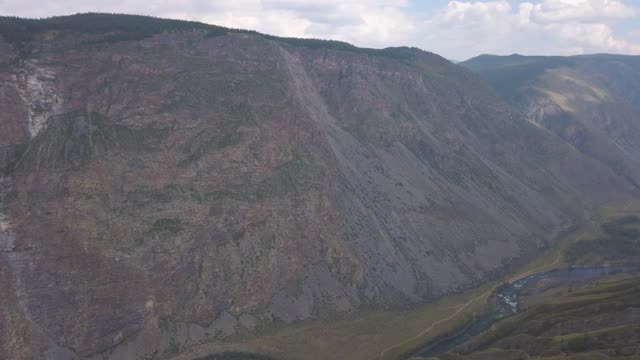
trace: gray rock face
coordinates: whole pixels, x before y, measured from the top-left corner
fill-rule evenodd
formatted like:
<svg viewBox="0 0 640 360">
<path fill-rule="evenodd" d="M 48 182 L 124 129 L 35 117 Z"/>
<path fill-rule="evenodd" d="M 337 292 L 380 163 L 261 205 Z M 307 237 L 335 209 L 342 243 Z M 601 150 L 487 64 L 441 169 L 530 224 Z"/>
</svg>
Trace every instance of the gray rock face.
<svg viewBox="0 0 640 360">
<path fill-rule="evenodd" d="M 601 163 L 579 152 L 560 139 L 518 117 L 477 77 L 437 56 L 414 49 L 370 50 L 269 38 L 260 35 L 234 32 L 214 36 L 203 30 L 166 31 L 120 41 L 104 34 L 85 34 L 72 29 L 36 36 L 27 43 L 0 43 L 16 52 L 0 70 L 0 104 L 11 104 L 0 116 L 2 146 L 6 151 L 2 213 L 14 236 L 3 236 L 0 257 L 0 286 L 9 290 L 0 295 L 0 355 L 18 360 L 71 351 L 77 358 L 110 359 L 179 352 L 187 343 L 220 339 L 277 322 L 286 323 L 369 307 L 402 307 L 478 284 L 548 245 L 544 235 L 583 216 L 590 208 L 630 196 L 633 184 Z M 43 82 L 25 97 L 20 75 Z M 37 113 L 47 115 L 47 122 L 34 119 L 34 104 L 44 104 Z M 23 64 L 37 64 L 44 77 Z"/>
</svg>

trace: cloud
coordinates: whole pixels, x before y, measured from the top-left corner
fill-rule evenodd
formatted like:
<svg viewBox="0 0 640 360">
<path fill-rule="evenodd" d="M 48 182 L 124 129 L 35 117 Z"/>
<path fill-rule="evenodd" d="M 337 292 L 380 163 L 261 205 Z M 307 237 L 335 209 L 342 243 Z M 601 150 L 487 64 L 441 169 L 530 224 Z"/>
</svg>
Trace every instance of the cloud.
<svg viewBox="0 0 640 360">
<path fill-rule="evenodd" d="M 586 52 L 613 52 L 635 54 L 640 54 L 640 45 L 635 43 L 620 39 L 615 37 L 612 29 L 607 24 L 595 23 L 593 24 L 554 24 L 544 27 L 545 31 L 554 34 L 556 38 L 562 40 L 567 43 L 581 45 L 585 49 L 590 49 Z"/>
<path fill-rule="evenodd" d="M 436 52 L 454 53 L 461 48 L 466 49 L 466 53 L 511 53 L 576 54 L 598 52 L 609 52 L 633 54 L 640 54 L 640 43 L 617 37 L 612 26 L 617 21 L 637 17 L 640 13 L 637 9 L 617 0 L 545 0 L 537 2 L 525 1 L 514 7 L 506 0 L 494 0 L 492 1 L 450 1 L 446 6 L 424 22 L 425 32 L 429 33 L 431 42 L 437 44 Z M 464 55 L 465 51 L 459 52 Z"/>
<path fill-rule="evenodd" d="M 531 18 L 534 22 L 539 23 L 576 22 L 600 22 L 608 20 L 614 20 L 627 18 L 635 16 L 638 13 L 636 9 L 623 3 L 624 2 L 613 0 L 546 0 L 537 4 L 525 3 L 529 6 L 531 6 L 530 13 Z"/>
<path fill-rule="evenodd" d="M 630 31 L 629 36 L 631 38 L 633 38 L 640 39 L 640 29 L 636 30 L 634 30 Z"/>
<path fill-rule="evenodd" d="M 399 0 L 351 0 L 347 1 L 331 0 L 322 2 L 306 0 L 267 0 L 244 5 L 241 9 L 224 9 L 212 15 L 195 16 L 190 19 L 204 21 L 232 27 L 249 28 L 276 35 L 286 36 L 327 38 L 353 42 L 359 45 L 381 47 L 391 43 L 400 43 L 408 38 L 415 30 L 414 20 L 406 13 L 407 1 Z"/>
</svg>

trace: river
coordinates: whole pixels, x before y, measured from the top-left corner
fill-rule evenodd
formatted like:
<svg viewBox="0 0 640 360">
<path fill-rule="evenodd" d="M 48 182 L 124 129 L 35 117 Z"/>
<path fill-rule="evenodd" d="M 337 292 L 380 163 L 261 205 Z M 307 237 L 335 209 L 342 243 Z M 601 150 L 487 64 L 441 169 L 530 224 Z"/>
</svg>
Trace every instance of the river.
<svg viewBox="0 0 640 360">
<path fill-rule="evenodd" d="M 640 267 L 634 266 L 618 265 L 620 266 L 600 266 L 578 267 L 563 269 L 557 269 L 530 275 L 498 287 L 494 296 L 496 307 L 492 312 L 472 320 L 463 327 L 454 335 L 438 339 L 419 351 L 415 356 L 426 357 L 430 357 L 447 352 L 456 346 L 461 344 L 470 338 L 486 330 L 495 322 L 518 312 L 519 306 L 519 296 L 521 291 L 527 286 L 543 279 L 561 280 L 563 283 L 588 280 L 601 276 L 629 272 L 640 271 Z"/>
</svg>

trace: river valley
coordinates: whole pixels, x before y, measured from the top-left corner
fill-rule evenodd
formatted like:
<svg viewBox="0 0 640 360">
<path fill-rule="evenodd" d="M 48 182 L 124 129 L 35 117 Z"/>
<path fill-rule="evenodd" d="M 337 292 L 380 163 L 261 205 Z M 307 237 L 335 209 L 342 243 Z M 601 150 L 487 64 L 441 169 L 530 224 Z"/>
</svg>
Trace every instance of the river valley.
<svg viewBox="0 0 640 360">
<path fill-rule="evenodd" d="M 603 276 L 624 273 L 631 273 L 640 271 L 640 266 L 615 265 L 613 266 L 589 266 L 558 269 L 532 274 L 498 287 L 494 296 L 494 307 L 490 313 L 480 316 L 466 324 L 462 329 L 453 335 L 439 338 L 415 354 L 421 357 L 432 357 L 449 351 L 473 337 L 488 329 L 496 322 L 511 315 L 515 314 L 521 309 L 519 300 L 521 293 L 527 286 L 532 285 L 542 280 L 552 280 L 567 284 L 583 282 Z"/>
</svg>

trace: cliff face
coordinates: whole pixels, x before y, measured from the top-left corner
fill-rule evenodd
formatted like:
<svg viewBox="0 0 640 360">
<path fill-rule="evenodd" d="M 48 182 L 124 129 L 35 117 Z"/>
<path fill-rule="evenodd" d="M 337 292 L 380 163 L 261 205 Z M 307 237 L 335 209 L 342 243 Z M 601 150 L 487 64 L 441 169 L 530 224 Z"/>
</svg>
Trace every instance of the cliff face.
<svg viewBox="0 0 640 360">
<path fill-rule="evenodd" d="M 160 31 L 135 37 L 120 28 L 111 32 L 82 31 L 47 19 L 26 39 L 12 39 L 13 20 L 5 20 L 0 46 L 0 146 L 3 165 L 0 246 L 0 328 L 0 356 L 14 359 L 135 356 L 172 350 L 175 341 L 215 340 L 277 322 L 288 322 L 366 307 L 404 306 L 474 285 L 549 244 L 543 235 L 579 218 L 593 206 L 629 196 L 634 185 L 619 173 L 572 148 L 557 137 L 517 117 L 479 78 L 438 56 L 413 49 L 360 50 L 341 43 L 279 39 L 251 33 L 185 25 L 176 31 L 170 21 L 151 19 Z"/>
<path fill-rule="evenodd" d="M 583 153 L 607 166 L 637 187 L 640 183 L 640 144 L 637 140 L 640 135 L 640 66 L 640 56 L 596 55 L 565 57 L 530 57 L 514 55 L 506 57 L 494 56 L 480 56 L 462 64 L 480 75 L 493 85 L 525 118 L 546 128 L 559 136 Z"/>
</svg>

